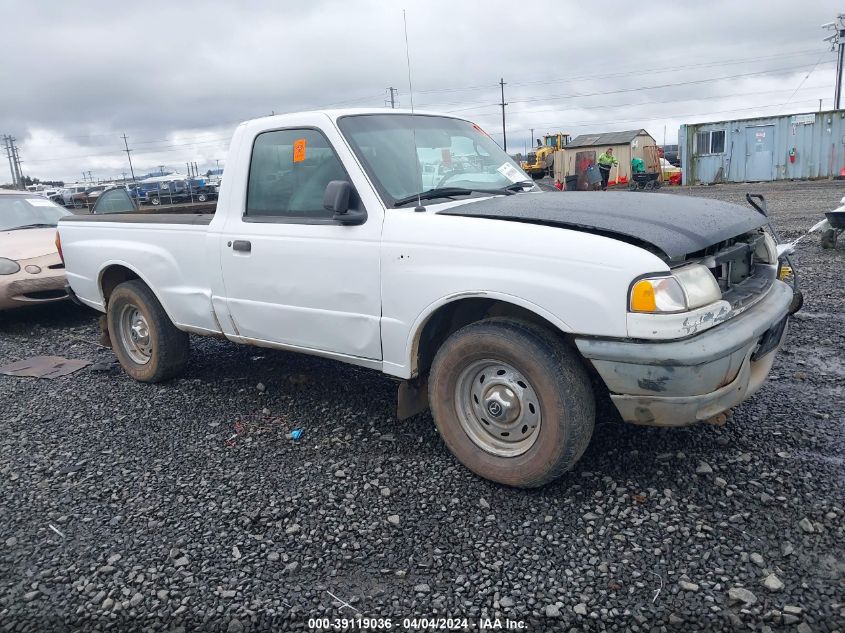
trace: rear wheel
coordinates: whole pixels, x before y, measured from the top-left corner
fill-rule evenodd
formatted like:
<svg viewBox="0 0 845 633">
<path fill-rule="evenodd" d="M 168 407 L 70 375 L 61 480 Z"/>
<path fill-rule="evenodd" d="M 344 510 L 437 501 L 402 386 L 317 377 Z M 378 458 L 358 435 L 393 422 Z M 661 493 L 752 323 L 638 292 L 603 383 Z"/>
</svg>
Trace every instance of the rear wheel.
<svg viewBox="0 0 845 633">
<path fill-rule="evenodd" d="M 143 382 L 157 382 L 176 376 L 184 370 L 189 358 L 189 336 L 175 327 L 151 290 L 140 279 L 121 283 L 109 298 L 107 316 L 108 328 L 114 352 L 125 371 L 134 379 Z"/>
<path fill-rule="evenodd" d="M 541 327 L 517 320 L 498 318 L 470 324 L 452 335 L 443 345 L 435 357 L 429 381 L 429 398 L 436 425 L 446 444 L 460 462 L 482 477 L 508 485 L 526 488 L 540 486 L 554 479 L 573 466 L 588 446 L 594 424 L 595 402 L 588 376 L 579 356 L 558 337 Z"/>
</svg>

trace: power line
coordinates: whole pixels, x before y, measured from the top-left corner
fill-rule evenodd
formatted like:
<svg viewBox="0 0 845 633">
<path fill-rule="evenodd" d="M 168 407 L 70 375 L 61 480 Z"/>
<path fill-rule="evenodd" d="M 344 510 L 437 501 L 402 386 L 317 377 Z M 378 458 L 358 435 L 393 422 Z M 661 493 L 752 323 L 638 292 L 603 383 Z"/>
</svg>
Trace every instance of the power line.
<svg viewBox="0 0 845 633">
<path fill-rule="evenodd" d="M 531 103 L 541 101 L 549 101 L 598 96 L 662 89 L 690 85 L 698 85 L 718 81 L 763 75 L 790 70 L 808 68 L 808 65 L 802 65 L 769 70 L 745 73 L 709 78 L 667 83 L 648 86 L 632 87 L 613 90 L 584 93 L 576 93 L 564 95 L 539 96 L 531 96 L 519 99 L 512 99 L 509 103 Z M 486 107 L 491 107 L 498 104 L 488 104 L 484 106 L 460 108 L 446 111 L 452 113 L 476 110 Z"/>
<path fill-rule="evenodd" d="M 601 105 L 577 106 L 568 106 L 552 108 L 525 110 L 518 112 L 524 116 L 550 112 L 566 112 L 572 110 L 579 111 L 587 109 L 591 111 L 606 109 L 616 109 L 643 106 L 659 105 L 692 101 L 701 101 L 723 99 L 734 97 L 757 96 L 771 94 L 779 94 L 790 91 L 788 89 L 764 91 L 753 91 L 741 93 L 721 93 L 716 95 L 687 97 L 679 99 L 656 100 L 616 103 Z M 808 86 L 799 88 L 802 90 L 810 90 L 820 88 L 824 86 Z"/>
<path fill-rule="evenodd" d="M 709 116 L 717 114 L 727 114 L 744 111 L 761 110 L 776 107 L 782 107 L 781 104 L 764 105 L 752 106 L 744 108 L 734 108 L 726 110 L 691 113 L 676 113 L 664 114 L 654 117 L 643 117 L 628 119 L 620 119 L 616 118 L 603 120 L 593 119 L 587 119 L 579 121 L 569 121 L 566 126 L 570 128 L 577 127 L 586 127 L 604 123 L 633 123 L 647 121 L 656 121 L 686 117 L 690 117 Z M 815 103 L 818 98 L 814 98 L 794 103 Z M 547 122 L 539 124 L 549 127 L 559 126 L 558 123 L 551 123 Z M 531 128 L 523 128 L 525 129 L 511 130 L 511 132 L 523 132 Z"/>
<path fill-rule="evenodd" d="M 513 87 L 536 85 L 547 85 L 553 83 L 559 83 L 571 81 L 587 81 L 598 80 L 622 76 L 645 75 L 697 68 L 736 64 L 781 58 L 798 57 L 817 53 L 818 49 L 805 49 L 805 50 L 789 52 L 765 56 L 758 56 L 743 58 L 732 58 L 710 62 L 682 65 L 675 65 L 657 68 L 623 70 L 608 74 L 600 75 L 594 74 L 535 80 L 519 82 L 508 82 Z M 499 85 L 491 83 L 464 87 L 456 87 L 418 90 L 417 94 L 431 94 L 455 92 L 464 92 L 478 90 L 492 90 Z M 426 104 L 426 107 L 438 104 Z"/>
</svg>

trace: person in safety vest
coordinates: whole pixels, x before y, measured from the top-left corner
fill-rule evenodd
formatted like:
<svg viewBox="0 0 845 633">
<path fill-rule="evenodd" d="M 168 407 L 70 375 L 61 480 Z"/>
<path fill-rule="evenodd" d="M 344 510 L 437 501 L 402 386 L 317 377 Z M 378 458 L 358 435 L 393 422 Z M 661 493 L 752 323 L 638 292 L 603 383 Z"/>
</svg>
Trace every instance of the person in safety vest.
<svg viewBox="0 0 845 633">
<path fill-rule="evenodd" d="M 618 165 L 618 160 L 613 155 L 613 148 L 607 148 L 606 151 L 599 155 L 598 160 L 597 160 L 601 176 L 601 187 L 603 191 L 606 191 L 608 184 L 611 169 L 613 165 Z"/>
</svg>

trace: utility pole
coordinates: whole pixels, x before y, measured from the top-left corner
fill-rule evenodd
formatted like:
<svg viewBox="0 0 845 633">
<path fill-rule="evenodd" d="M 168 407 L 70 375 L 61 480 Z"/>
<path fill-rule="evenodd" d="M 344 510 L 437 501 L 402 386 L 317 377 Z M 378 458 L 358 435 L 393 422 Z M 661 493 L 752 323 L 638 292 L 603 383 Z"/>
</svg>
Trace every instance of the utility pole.
<svg viewBox="0 0 845 633">
<path fill-rule="evenodd" d="M 128 160 L 133 181 L 134 184 L 135 178 L 134 169 L 132 165 L 130 152 L 133 151 L 128 148 L 128 144 L 127 135 L 124 133 L 122 137 L 124 141 L 125 146 L 125 150 L 124 150 L 127 154 Z"/>
<path fill-rule="evenodd" d="M 385 102 L 389 101 L 391 109 L 395 109 L 397 105 L 396 96 L 399 90 L 393 87 L 388 87 L 387 90 L 389 94 L 388 98 Z"/>
<path fill-rule="evenodd" d="M 13 157 L 13 162 L 15 166 L 15 170 L 17 175 L 18 185 L 19 186 L 24 188 L 25 184 L 23 173 L 21 166 L 21 162 L 20 157 L 18 152 L 18 148 L 15 144 L 15 138 L 11 138 L 11 146 Z"/>
<path fill-rule="evenodd" d="M 835 32 L 822 40 L 831 43 L 831 50 L 838 49 L 834 105 L 835 110 L 840 110 L 840 101 L 843 73 L 843 67 L 845 60 L 845 14 L 839 13 L 835 21 L 822 25 L 823 29 L 835 31 Z"/>
<path fill-rule="evenodd" d="M 534 132 L 534 128 L 530 128 L 530 141 L 529 146 L 533 149 L 535 146 Z"/>
<path fill-rule="evenodd" d="M 164 166 L 162 165 L 160 165 L 160 175 L 164 176 Z"/>
<path fill-rule="evenodd" d="M 507 151 L 507 142 L 505 124 L 505 106 L 509 104 L 507 104 L 504 99 L 504 85 L 506 85 L 502 78 L 500 78 L 501 97 L 501 101 L 500 105 L 502 109 L 502 121 L 503 143 L 503 148 L 506 153 Z"/>
<path fill-rule="evenodd" d="M 19 185 L 16 172 L 15 165 L 13 162 L 13 153 L 11 148 L 11 144 L 12 140 L 10 136 L 4 134 L 3 139 L 9 164 L 10 172 L 12 177 L 12 181 L 13 187 L 17 188 Z"/>
</svg>

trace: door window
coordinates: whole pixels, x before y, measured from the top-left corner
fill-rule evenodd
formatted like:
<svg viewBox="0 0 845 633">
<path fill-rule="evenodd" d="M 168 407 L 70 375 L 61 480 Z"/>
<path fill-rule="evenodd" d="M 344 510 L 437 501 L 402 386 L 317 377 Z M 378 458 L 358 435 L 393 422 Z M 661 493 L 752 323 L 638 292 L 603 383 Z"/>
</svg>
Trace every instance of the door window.
<svg viewBox="0 0 845 633">
<path fill-rule="evenodd" d="M 349 180 L 341 162 L 332 148 L 328 140 L 321 132 L 311 129 L 268 131 L 258 135 L 253 146 L 250 168 L 245 216 L 314 219 L 330 219 L 333 213 L 324 209 L 323 199 L 326 186 L 333 180 Z"/>
</svg>

